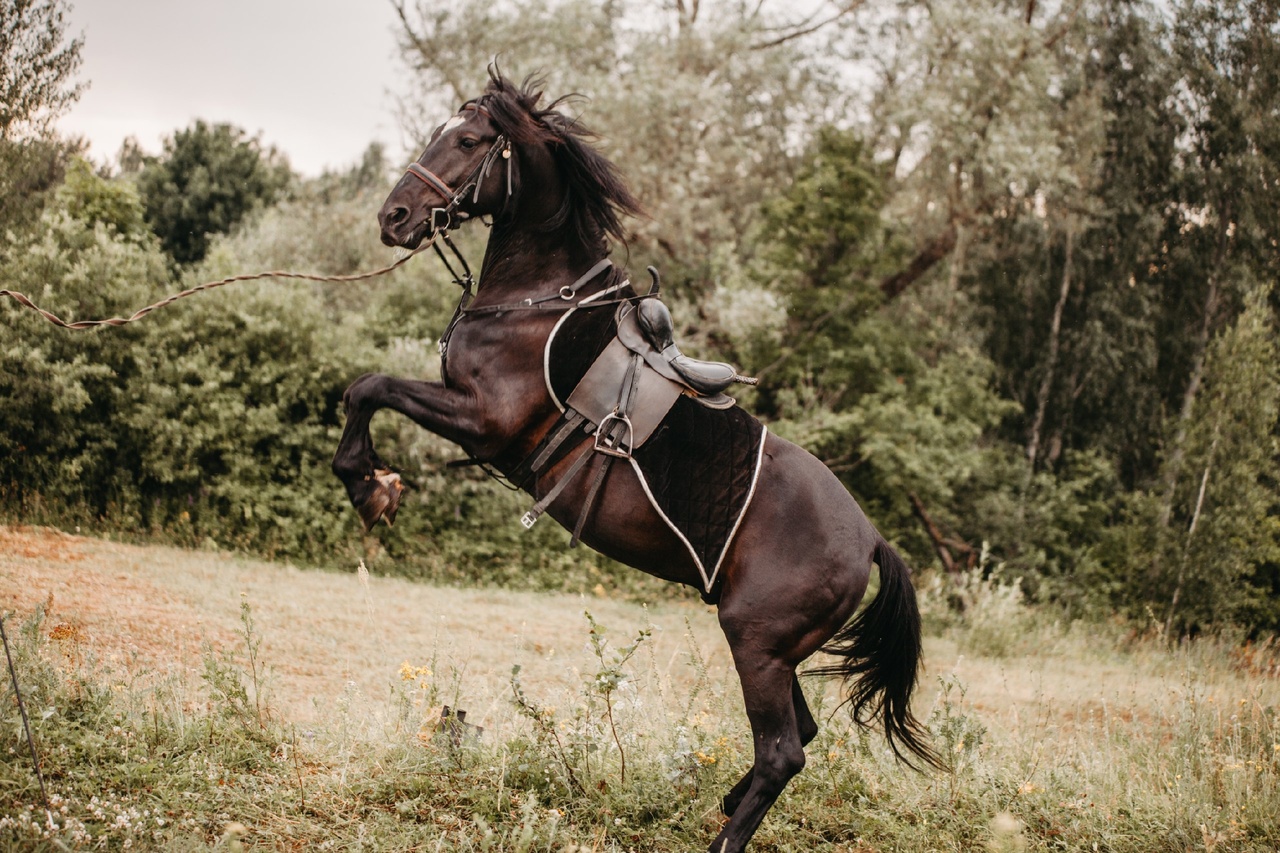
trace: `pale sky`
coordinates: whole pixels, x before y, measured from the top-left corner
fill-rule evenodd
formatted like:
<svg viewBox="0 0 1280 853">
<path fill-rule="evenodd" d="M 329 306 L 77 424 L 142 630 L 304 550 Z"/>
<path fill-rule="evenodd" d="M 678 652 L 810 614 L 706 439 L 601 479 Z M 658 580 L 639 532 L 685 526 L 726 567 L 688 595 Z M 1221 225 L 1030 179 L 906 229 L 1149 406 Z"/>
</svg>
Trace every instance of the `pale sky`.
<svg viewBox="0 0 1280 853">
<path fill-rule="evenodd" d="M 85 36 L 79 80 L 89 82 L 89 88 L 58 124 L 64 132 L 88 138 L 91 158 L 98 162 L 113 160 L 126 136 L 136 136 L 145 151 L 159 154 L 163 138 L 199 119 L 233 123 L 285 153 L 294 170 L 309 175 L 354 164 L 371 141 L 386 142 L 393 157 L 400 153 L 400 135 L 394 115 L 394 97 L 404 71 L 395 54 L 395 13 L 388 0 L 71 0 L 69 35 Z"/>
</svg>

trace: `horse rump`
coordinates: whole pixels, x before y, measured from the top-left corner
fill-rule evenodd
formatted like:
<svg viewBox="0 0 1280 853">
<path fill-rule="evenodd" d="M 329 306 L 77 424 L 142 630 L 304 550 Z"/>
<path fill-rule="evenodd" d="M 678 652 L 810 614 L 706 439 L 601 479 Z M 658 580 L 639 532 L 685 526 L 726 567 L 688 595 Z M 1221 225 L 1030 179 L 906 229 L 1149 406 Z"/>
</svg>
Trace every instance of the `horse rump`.
<svg viewBox="0 0 1280 853">
<path fill-rule="evenodd" d="M 821 647 L 821 652 L 839 658 L 837 662 L 807 670 L 806 676 L 839 676 L 850 692 L 842 705 L 849 705 L 854 722 L 864 728 L 871 728 L 877 719 L 882 721 L 886 738 L 896 757 L 911 767 L 919 769 L 912 757 L 935 769 L 945 769 L 945 761 L 927 742 L 927 733 L 909 709 L 910 698 L 915 688 L 922 655 L 921 621 L 909 568 L 899 555 L 881 538 L 872 555 L 879 568 L 880 585 L 876 598 Z"/>
</svg>

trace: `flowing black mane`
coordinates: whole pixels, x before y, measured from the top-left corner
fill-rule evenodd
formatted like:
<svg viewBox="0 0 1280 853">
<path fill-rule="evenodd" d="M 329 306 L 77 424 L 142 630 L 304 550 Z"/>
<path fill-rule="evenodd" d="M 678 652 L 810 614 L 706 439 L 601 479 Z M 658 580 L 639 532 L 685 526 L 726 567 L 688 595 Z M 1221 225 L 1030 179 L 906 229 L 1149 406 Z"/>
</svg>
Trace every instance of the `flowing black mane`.
<svg viewBox="0 0 1280 853">
<path fill-rule="evenodd" d="M 564 176 L 566 190 L 563 205 L 546 225 L 548 230 L 571 229 L 586 246 L 611 239 L 626 243 L 621 218 L 625 215 L 643 215 L 643 210 L 614 165 L 587 144 L 598 137 L 579 121 L 560 112 L 557 108 L 575 96 L 564 96 L 539 109 L 544 80 L 530 76 L 519 87 L 491 67 L 489 83 L 483 95 L 475 101 L 484 106 L 501 132 L 518 147 L 540 144 L 549 145 Z"/>
</svg>

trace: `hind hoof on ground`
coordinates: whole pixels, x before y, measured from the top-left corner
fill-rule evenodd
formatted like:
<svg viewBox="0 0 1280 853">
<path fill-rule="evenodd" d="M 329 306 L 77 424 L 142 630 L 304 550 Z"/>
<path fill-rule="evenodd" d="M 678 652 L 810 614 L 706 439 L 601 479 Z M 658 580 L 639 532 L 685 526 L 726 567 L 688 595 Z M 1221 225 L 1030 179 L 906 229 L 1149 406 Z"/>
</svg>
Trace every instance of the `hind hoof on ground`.
<svg viewBox="0 0 1280 853">
<path fill-rule="evenodd" d="M 400 502 L 404 486 L 399 475 L 386 469 L 379 469 L 374 472 L 373 478 L 376 482 L 373 493 L 357 510 L 366 533 L 372 530 L 379 520 L 385 520 L 388 526 L 393 525 Z"/>
</svg>

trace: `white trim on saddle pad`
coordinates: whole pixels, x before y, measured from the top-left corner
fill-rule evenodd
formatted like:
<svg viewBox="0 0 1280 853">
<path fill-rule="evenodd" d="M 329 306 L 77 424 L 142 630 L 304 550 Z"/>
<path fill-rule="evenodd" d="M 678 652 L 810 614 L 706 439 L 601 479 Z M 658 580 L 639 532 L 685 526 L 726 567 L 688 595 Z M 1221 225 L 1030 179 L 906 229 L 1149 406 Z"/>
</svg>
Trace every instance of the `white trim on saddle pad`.
<svg viewBox="0 0 1280 853">
<path fill-rule="evenodd" d="M 710 594 L 717 578 L 725 555 L 733 541 L 745 515 L 753 500 L 761 468 L 768 431 L 767 426 L 762 424 L 762 429 L 750 486 L 746 499 L 709 575 L 695 548 L 659 506 L 639 465 L 633 457 L 628 459 L 651 505 L 664 522 L 685 546 L 698 569 L 704 584 L 704 592 Z"/>
<path fill-rule="evenodd" d="M 543 366 L 544 370 L 544 383 L 550 397 L 560 412 L 564 412 L 566 408 L 565 404 L 559 399 L 552 385 L 551 374 L 551 349 L 556 337 L 564 323 L 578 309 L 630 285 L 630 279 L 624 279 L 622 282 L 584 298 L 576 303 L 565 312 L 553 327 L 544 346 Z"/>
<path fill-rule="evenodd" d="M 692 544 L 659 506 L 635 458 L 627 458 L 653 509 L 685 546 L 697 568 L 704 584 L 704 592 L 710 593 L 718 576 L 724 557 L 733 541 L 754 496 L 762 463 L 768 431 L 767 426 L 763 425 L 749 491 L 737 518 L 709 574 Z M 543 362 L 545 386 L 555 406 L 563 413 L 566 409 L 565 404 L 556 394 L 551 382 L 551 349 L 556 337 L 566 320 L 580 307 L 584 307 L 629 285 L 629 279 L 583 299 L 565 312 L 552 329 L 545 344 Z"/>
</svg>

